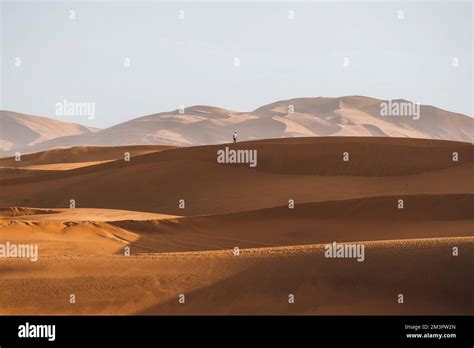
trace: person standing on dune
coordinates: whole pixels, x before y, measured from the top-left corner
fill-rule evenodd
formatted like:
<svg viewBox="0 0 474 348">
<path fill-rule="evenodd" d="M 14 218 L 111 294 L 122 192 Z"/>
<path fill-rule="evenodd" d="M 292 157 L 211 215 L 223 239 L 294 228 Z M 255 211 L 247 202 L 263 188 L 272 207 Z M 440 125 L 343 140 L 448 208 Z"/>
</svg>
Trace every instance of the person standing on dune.
<svg viewBox="0 0 474 348">
<path fill-rule="evenodd" d="M 234 132 L 233 137 L 233 143 L 236 144 L 237 142 L 237 132 Z"/>
</svg>

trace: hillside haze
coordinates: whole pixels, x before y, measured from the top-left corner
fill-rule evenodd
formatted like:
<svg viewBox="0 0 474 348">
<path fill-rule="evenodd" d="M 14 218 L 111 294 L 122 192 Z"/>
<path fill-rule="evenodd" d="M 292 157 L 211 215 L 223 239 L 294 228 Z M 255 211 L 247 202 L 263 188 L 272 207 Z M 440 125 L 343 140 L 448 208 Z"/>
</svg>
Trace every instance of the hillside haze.
<svg viewBox="0 0 474 348">
<path fill-rule="evenodd" d="M 46 117 L 29 115 L 8 111 L 0 110 L 0 151 L 7 151 L 31 147 L 32 149 L 36 145 L 52 139 L 65 136 L 80 135 L 86 134 L 98 131 L 98 129 L 74 123 L 70 123 L 52 119 Z"/>
<path fill-rule="evenodd" d="M 326 136 L 360 136 L 401 137 L 438 139 L 473 142 L 474 122 L 472 118 L 464 115 L 443 110 L 432 106 L 420 105 L 416 115 L 382 115 L 382 104 L 388 101 L 360 96 L 350 96 L 337 98 L 298 98 L 280 101 L 260 107 L 251 112 L 238 112 L 211 106 L 194 106 L 183 109 L 144 116 L 101 130 L 39 117 L 29 116 L 28 122 L 36 126 L 29 126 L 25 132 L 24 122 L 16 121 L 17 125 L 12 127 L 11 115 L 19 115 L 2 111 L 0 115 L 0 142 L 4 155 L 10 154 L 14 151 L 29 152 L 41 151 L 53 148 L 85 145 L 97 146 L 152 145 L 158 144 L 178 146 L 185 146 L 215 144 L 231 142 L 234 131 L 238 133 L 239 141 L 273 138 Z M 391 100 L 392 104 L 411 104 L 404 100 Z"/>
</svg>

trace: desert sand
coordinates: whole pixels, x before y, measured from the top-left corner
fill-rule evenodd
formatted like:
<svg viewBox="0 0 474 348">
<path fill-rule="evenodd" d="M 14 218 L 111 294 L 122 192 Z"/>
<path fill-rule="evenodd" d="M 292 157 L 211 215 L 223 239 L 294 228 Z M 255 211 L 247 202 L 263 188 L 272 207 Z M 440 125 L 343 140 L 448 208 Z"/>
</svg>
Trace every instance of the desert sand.
<svg viewBox="0 0 474 348">
<path fill-rule="evenodd" d="M 474 310 L 473 288 L 474 242 L 474 155 L 472 143 L 404 138 L 321 137 L 315 138 L 271 139 L 244 143 L 180 148 L 156 147 L 105 147 L 57 149 L 25 156 L 19 163 L 10 158 L 0 160 L 3 171 L 0 180 L 0 243 L 35 243 L 40 248 L 37 263 L 26 259 L 0 259 L 0 314 L 269 314 L 472 314 Z M 224 146 L 240 149 L 258 149 L 258 166 L 254 169 L 245 164 L 217 164 L 216 151 Z M 334 242 L 365 245 L 365 261 L 359 262 L 353 258 L 334 259 L 325 257 L 325 245 Z M 132 153 L 130 161 L 123 161 L 123 152 Z M 343 152 L 349 152 L 350 161 L 342 161 Z M 398 294 L 404 294 L 404 303 L 398 303 Z M 69 208 L 71 198 L 75 200 L 76 208 Z M 453 152 L 457 152 L 459 161 L 452 161 Z M 70 303 L 70 294 L 75 294 L 76 303 Z M 294 200 L 294 208 L 288 207 L 288 200 Z M 287 301 L 294 294 L 294 304 Z M 405 207 L 399 209 L 400 199 Z"/>
<path fill-rule="evenodd" d="M 138 117 L 104 129 L 77 129 L 78 125 L 50 120 L 40 117 L 35 121 L 34 116 L 29 116 L 26 128 L 23 119 L 8 112 L 0 112 L 0 130 L 5 122 L 6 132 L 0 132 L 0 157 L 11 156 L 16 152 L 27 153 L 85 145 L 94 146 L 164 145 L 190 146 L 228 143 L 234 131 L 238 132 L 240 141 L 274 138 L 309 137 L 329 136 L 342 137 L 356 136 L 365 137 L 402 137 L 453 140 L 468 142 L 474 142 L 474 121 L 471 117 L 441 109 L 428 105 L 420 105 L 412 113 L 399 116 L 387 116 L 382 113 L 383 106 L 389 102 L 393 105 L 416 105 L 412 102 L 403 99 L 387 101 L 363 96 L 346 96 L 334 98 L 318 97 L 281 100 L 258 108 L 252 111 L 235 111 L 207 105 L 196 105 L 175 110 Z"/>
<path fill-rule="evenodd" d="M 58 137 L 69 136 L 92 133 L 100 130 L 99 129 L 78 124 L 51 119 L 46 117 L 22 114 L 10 111 L 0 110 L 0 151 L 14 150 L 20 148 L 29 147 Z"/>
</svg>

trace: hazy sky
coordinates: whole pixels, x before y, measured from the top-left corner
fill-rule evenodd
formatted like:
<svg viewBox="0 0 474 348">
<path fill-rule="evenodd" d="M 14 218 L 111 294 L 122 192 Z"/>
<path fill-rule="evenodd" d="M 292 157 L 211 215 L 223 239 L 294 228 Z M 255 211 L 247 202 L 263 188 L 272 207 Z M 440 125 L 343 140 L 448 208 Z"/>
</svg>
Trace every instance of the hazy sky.
<svg viewBox="0 0 474 348">
<path fill-rule="evenodd" d="M 472 2 L 450 3 L 426 2 L 422 3 L 392 2 L 388 3 L 366 2 L 347 3 L 337 2 L 235 2 L 231 3 L 205 2 L 121 2 L 2 2 L 2 109 L 45 116 L 100 127 L 107 127 L 135 117 L 197 104 L 213 105 L 240 111 L 249 111 L 267 103 L 295 97 L 364 95 L 386 99 L 402 98 L 469 115 L 473 115 L 473 6 Z M 96 117 L 92 121 L 83 116 L 55 116 L 55 104 L 64 101 L 95 103 Z M 130 66 L 125 66 L 126 58 L 130 58 Z M 343 67 L 345 56 L 349 66 Z M 178 18 L 183 10 L 185 19 Z M 241 65 L 234 66 L 236 57 Z M 75 14 L 75 19 L 71 19 L 71 9 Z"/>
</svg>

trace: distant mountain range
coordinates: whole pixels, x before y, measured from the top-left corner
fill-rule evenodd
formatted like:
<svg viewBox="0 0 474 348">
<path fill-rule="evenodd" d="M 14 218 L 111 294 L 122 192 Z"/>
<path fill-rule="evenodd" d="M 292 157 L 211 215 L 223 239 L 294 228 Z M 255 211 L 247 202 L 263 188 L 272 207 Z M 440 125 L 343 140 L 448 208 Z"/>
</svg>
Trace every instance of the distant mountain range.
<svg viewBox="0 0 474 348">
<path fill-rule="evenodd" d="M 238 112 L 210 106 L 194 106 L 179 110 L 154 114 L 138 118 L 104 129 L 98 129 L 37 116 L 26 115 L 8 111 L 0 111 L 0 156 L 10 155 L 17 151 L 25 154 L 54 148 L 86 145 L 105 146 L 162 144 L 166 145 L 185 146 L 226 143 L 232 141 L 232 134 L 236 131 L 240 141 L 269 138 L 323 136 L 371 136 L 440 139 L 473 142 L 474 132 L 474 119 L 468 116 L 443 110 L 432 106 L 424 105 L 419 106 L 416 114 L 401 115 L 393 107 L 399 105 L 415 105 L 405 100 L 391 100 L 388 110 L 396 113 L 387 115 L 387 101 L 361 96 L 348 96 L 336 98 L 298 98 L 276 102 L 261 107 L 251 112 Z"/>
</svg>

